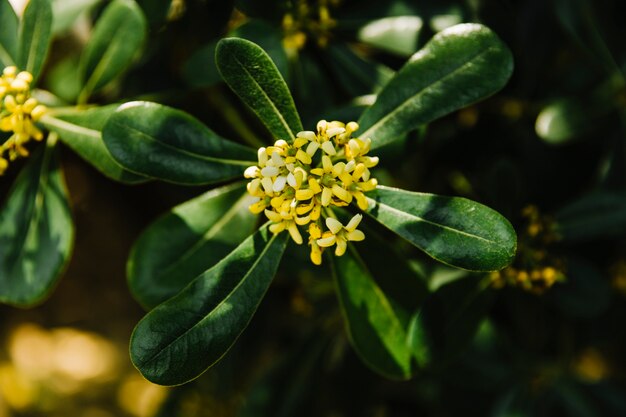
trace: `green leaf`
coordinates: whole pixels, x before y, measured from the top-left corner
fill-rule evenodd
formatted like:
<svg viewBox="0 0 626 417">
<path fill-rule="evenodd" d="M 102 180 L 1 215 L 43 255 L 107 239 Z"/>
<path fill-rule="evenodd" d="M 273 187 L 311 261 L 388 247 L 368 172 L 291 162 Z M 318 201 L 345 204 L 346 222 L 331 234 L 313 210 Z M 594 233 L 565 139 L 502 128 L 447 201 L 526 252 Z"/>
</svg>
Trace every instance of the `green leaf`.
<svg viewBox="0 0 626 417">
<path fill-rule="evenodd" d="M 564 99 L 555 102 L 543 108 L 536 119 L 535 130 L 538 136 L 546 142 L 553 145 L 559 145 L 567 143 L 589 132 L 596 124 L 599 114 L 592 108 L 586 108 L 581 102 L 576 99 Z"/>
<path fill-rule="evenodd" d="M 512 262 L 516 251 L 516 234 L 509 221 L 495 211 L 483 205 L 464 198 L 439 196 L 430 194 L 412 192 L 388 187 L 379 186 L 368 198 L 369 206 L 367 213 L 381 223 L 435 259 L 449 265 L 473 271 L 489 271 L 502 269 Z"/>
<path fill-rule="evenodd" d="M 82 87 L 78 75 L 79 56 L 75 55 L 71 55 L 60 60 L 46 70 L 46 74 L 44 88 L 57 97 L 65 101 L 65 105 L 76 102 Z"/>
<path fill-rule="evenodd" d="M 250 148 L 223 139 L 193 117 L 184 112 L 154 103 L 142 102 L 131 102 L 121 106 L 109 119 L 103 129 L 104 143 L 115 160 L 129 171 L 150 177 L 180 184 L 196 185 L 214 183 L 242 176 L 244 170 L 248 166 L 256 164 L 256 153 Z"/>
<path fill-rule="evenodd" d="M 417 16 L 395 16 L 378 19 L 368 23 L 359 30 L 357 36 L 360 41 L 368 44 L 388 52 L 405 57 L 412 55 L 417 49 L 419 35 L 423 25 L 422 19 Z"/>
<path fill-rule="evenodd" d="M 83 52 L 80 65 L 81 81 L 84 85 L 81 97 L 83 101 L 92 93 L 116 78 L 129 67 L 143 44 L 147 34 L 147 22 L 141 10 L 133 0 L 114 0 L 105 10 L 95 27 L 92 35 Z"/>
<path fill-rule="evenodd" d="M 0 64 L 3 67 L 15 65 L 16 62 L 18 42 L 18 19 L 11 4 L 8 0 L 0 0 Z"/>
<path fill-rule="evenodd" d="M 360 137 L 373 139 L 372 147 L 380 147 L 399 139 L 406 133 L 447 114 L 481 100 L 495 93 L 505 85 L 511 75 L 513 67 L 512 55 L 509 50 L 491 30 L 479 24 L 460 24 L 447 29 L 439 33 L 421 50 L 412 56 L 380 93 L 374 105 L 366 110 L 359 121 L 362 133 Z"/>
<path fill-rule="evenodd" d="M 219 83 L 222 79 L 217 69 L 215 62 L 215 52 L 217 45 L 217 41 L 212 41 L 195 51 L 187 61 L 183 67 L 183 76 L 185 80 L 190 86 L 197 87 L 207 87 Z"/>
<path fill-rule="evenodd" d="M 331 108 L 334 98 L 332 93 L 324 94 L 319 94 L 320 91 L 325 91 L 332 82 L 330 76 L 320 64 L 317 57 L 313 51 L 303 50 L 298 55 L 298 59 L 294 59 L 290 60 L 291 80 L 293 92 L 293 97 L 301 114 L 307 115 L 310 119 L 314 115 L 323 115 L 322 117 L 326 119 L 326 111 Z M 321 118 L 317 117 L 311 122 L 315 123 Z M 315 97 L 314 101 L 310 97 Z"/>
<path fill-rule="evenodd" d="M 289 140 L 295 138 L 295 134 L 303 130 L 301 122 L 292 97 L 286 84 L 276 66 L 264 50 L 253 42 L 238 38 L 225 38 L 218 43 L 216 51 L 216 63 L 223 78 L 230 87 L 257 115 L 270 131 L 274 138 Z"/>
<path fill-rule="evenodd" d="M 126 170 L 114 160 L 104 144 L 101 131 L 109 117 L 117 109 L 118 105 L 107 106 L 69 112 L 53 112 L 49 115 L 45 115 L 40 121 L 47 129 L 57 133 L 62 141 L 89 163 L 109 178 L 125 183 L 132 184 L 144 182 L 148 180 L 145 176 L 137 175 Z"/>
<path fill-rule="evenodd" d="M 589 194 L 561 209 L 555 217 L 557 231 L 565 242 L 579 242 L 602 238 L 616 238 L 623 237 L 626 233 L 626 193 L 620 192 L 601 191 Z"/>
<path fill-rule="evenodd" d="M 276 28 L 262 21 L 256 20 L 250 20 L 229 33 L 228 36 L 237 37 L 253 41 L 264 49 L 276 65 L 282 76 L 286 78 L 288 75 L 288 66 L 287 57 L 282 45 L 281 33 Z M 215 54 L 217 45 L 217 41 L 212 41 L 195 52 L 184 65 L 183 72 L 184 78 L 191 86 L 200 87 L 210 86 L 222 81 L 222 79 L 217 68 L 215 60 Z"/>
<path fill-rule="evenodd" d="M 185 383 L 197 377 L 220 359 L 229 349 L 247 326 L 274 277 L 288 239 L 287 233 L 272 236 L 266 225 L 244 242 L 215 266 L 196 278 L 179 294 L 158 306 L 144 317 L 137 325 L 131 338 L 130 350 L 132 362 L 148 380 L 161 385 L 175 385 Z"/>
<path fill-rule="evenodd" d="M 371 273 L 363 261 L 354 250 L 349 250 L 343 256 L 337 257 L 331 256 L 336 285 L 341 306 L 350 339 L 356 351 L 365 363 L 379 373 L 387 377 L 397 379 L 408 379 L 413 375 L 411 350 L 407 343 L 406 329 L 397 313 L 385 295 L 376 283 Z"/>
<path fill-rule="evenodd" d="M 265 51 L 276 66 L 283 78 L 288 79 L 288 60 L 287 55 L 283 46 L 282 39 L 283 33 L 277 26 L 268 24 L 267 22 L 260 20 L 250 20 L 238 27 L 228 34 L 229 37 L 235 37 L 245 39 L 255 43 Z"/>
<path fill-rule="evenodd" d="M 214 265 L 230 252 L 253 231 L 257 218 L 247 209 L 254 199 L 245 192 L 245 184 L 239 183 L 213 190 L 175 207 L 151 225 L 139 238 L 132 249 L 128 263 L 127 272 L 130 289 L 134 296 L 145 308 L 149 309 L 175 295 L 193 279 Z"/>
<path fill-rule="evenodd" d="M 55 150 L 41 145 L 38 150 L 31 158 L 28 164 L 18 177 L 6 201 L 0 211 L 0 301 L 19 306 L 30 306 L 39 302 L 50 293 L 69 260 L 73 242 L 74 232 L 66 189 Z"/>
<path fill-rule="evenodd" d="M 19 69 L 25 70 L 30 72 L 36 81 L 45 61 L 51 39 L 52 13 L 51 5 L 49 0 L 30 0 L 24 12 L 21 22 L 19 32 L 19 54 L 18 65 Z"/>
<path fill-rule="evenodd" d="M 364 225 L 360 228 L 365 232 L 367 244 L 354 244 L 343 257 L 331 257 L 338 295 L 350 340 L 355 350 L 365 363 L 375 371 L 387 377 L 398 379 L 407 379 L 414 375 L 417 369 L 412 361 L 412 350 L 407 338 L 407 331 L 412 316 L 427 295 L 425 283 L 415 270 L 413 270 L 401 256 L 373 230 Z"/>
<path fill-rule="evenodd" d="M 482 280 L 474 278 L 466 278 L 444 285 L 426 299 L 423 306 L 414 316 L 408 330 L 408 343 L 417 362 L 420 366 L 435 365 L 441 365 L 453 359 L 462 352 L 472 341 L 480 324 L 487 314 L 492 304 L 494 294 L 491 289 L 486 288 Z"/>
<path fill-rule="evenodd" d="M 340 44 L 338 45 L 332 44 L 326 49 L 329 56 L 329 69 L 331 69 L 345 91 L 354 96 L 368 94 L 381 89 L 393 76 L 394 72 L 389 68 L 383 65 L 368 61 L 362 58 L 354 52 L 346 45 Z"/>
<path fill-rule="evenodd" d="M 92 8 L 103 0 L 53 0 L 52 3 L 53 18 L 52 29 L 52 33 L 57 34 L 63 33 L 69 30 L 81 15 L 86 13 L 92 9 Z"/>
</svg>

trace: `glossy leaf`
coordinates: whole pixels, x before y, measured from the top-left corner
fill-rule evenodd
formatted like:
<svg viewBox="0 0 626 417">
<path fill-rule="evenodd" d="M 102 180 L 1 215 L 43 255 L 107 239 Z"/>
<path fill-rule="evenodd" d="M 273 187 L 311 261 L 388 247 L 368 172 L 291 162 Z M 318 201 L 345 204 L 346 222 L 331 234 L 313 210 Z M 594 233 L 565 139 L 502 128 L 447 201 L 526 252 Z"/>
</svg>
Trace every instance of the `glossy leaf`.
<svg viewBox="0 0 626 417">
<path fill-rule="evenodd" d="M 441 365 L 453 359 L 465 349 L 471 342 L 482 321 L 485 317 L 493 301 L 493 291 L 485 287 L 482 280 L 474 278 L 467 278 L 452 282 L 441 287 L 427 298 L 421 308 L 414 316 L 407 332 L 408 342 L 417 363 L 421 366 Z"/>
<path fill-rule="evenodd" d="M 104 86 L 118 76 L 130 66 L 144 42 L 147 32 L 147 22 L 141 10 L 133 0 L 114 0 L 105 10 L 95 26 L 92 36 L 86 46 L 81 59 L 81 80 L 84 86 L 82 93 L 84 97 Z"/>
<path fill-rule="evenodd" d="M 24 12 L 21 22 L 19 32 L 19 50 L 18 67 L 23 70 L 29 71 L 35 79 L 37 79 L 45 61 L 51 39 L 52 12 L 50 0 L 30 0 Z"/>
<path fill-rule="evenodd" d="M 66 189 L 56 154 L 53 149 L 42 147 L 33 155 L 25 169 L 21 172 L 0 211 L 0 301 L 19 306 L 30 306 L 39 302 L 50 293 L 69 260 L 73 242 L 74 232 Z"/>
<path fill-rule="evenodd" d="M 331 257 L 340 302 L 346 323 L 348 334 L 355 349 L 365 363 L 379 373 L 387 377 L 397 379 L 409 379 L 413 373 L 412 366 L 412 354 L 407 342 L 406 329 L 386 296 L 378 286 L 362 259 L 353 251 L 349 251 L 341 257 Z"/>
<path fill-rule="evenodd" d="M 83 110 L 77 110 L 65 113 L 59 112 L 44 116 L 39 122 L 49 130 L 57 133 L 62 141 L 89 163 L 109 178 L 125 183 L 138 183 L 148 181 L 146 177 L 132 173 L 126 170 L 114 160 L 104 144 L 101 131 L 109 117 L 116 109 L 118 105 L 108 105 L 110 106 L 99 107 Z"/>
<path fill-rule="evenodd" d="M 196 278 L 176 296 L 161 304 L 145 316 L 136 327 L 131 338 L 130 352 L 133 363 L 148 380 L 161 385 L 175 385 L 187 382 L 199 376 L 224 355 L 247 326 L 274 277 L 288 238 L 287 232 L 272 236 L 266 225 L 244 242 L 215 266 Z"/>
<path fill-rule="evenodd" d="M 417 16 L 394 16 L 378 19 L 370 22 L 361 28 L 358 33 L 358 39 L 362 42 L 366 43 L 385 51 L 407 57 L 413 54 L 417 49 L 419 35 L 423 25 L 422 19 Z"/>
<path fill-rule="evenodd" d="M 626 233 L 626 193 L 604 191 L 590 194 L 568 205 L 559 211 L 555 217 L 557 231 L 564 241 L 571 242 L 578 242 L 601 238 L 614 238 L 623 237 Z"/>
<path fill-rule="evenodd" d="M 151 225 L 139 238 L 132 249 L 128 263 L 127 272 L 130 289 L 134 296 L 145 308 L 150 309 L 175 295 L 193 279 L 217 263 L 253 232 L 257 218 L 247 209 L 254 199 L 246 193 L 244 184 L 238 183 L 233 185 L 212 190 L 174 208 Z"/>
<path fill-rule="evenodd" d="M 256 153 L 250 148 L 223 139 L 193 117 L 184 112 L 154 103 L 142 102 L 131 102 L 120 107 L 108 120 L 103 129 L 103 139 L 108 150 L 116 161 L 129 171 L 150 177 L 176 183 L 193 185 L 214 183 L 242 176 L 245 167 L 256 164 Z"/>
<path fill-rule="evenodd" d="M 287 86 L 276 66 L 266 52 L 253 42 L 238 38 L 226 38 L 219 42 L 216 51 L 216 60 L 217 66 L 223 78 L 233 91 L 254 111 L 276 139 L 293 139 L 296 133 L 303 130 L 302 125 L 291 95 Z"/>
<path fill-rule="evenodd" d="M 475 271 L 487 271 L 503 269 L 513 260 L 516 250 L 516 234 L 509 221 L 495 211 L 483 205 L 464 198 L 439 196 L 430 194 L 412 192 L 388 187 L 379 186 L 368 198 L 369 206 L 367 213 L 385 226 L 437 260 L 452 266 Z"/>
<path fill-rule="evenodd" d="M 365 111 L 359 122 L 361 128 L 359 136 L 372 138 L 372 147 L 380 147 L 399 139 L 404 134 L 449 113 L 492 95 L 504 86 L 512 73 L 513 65 L 512 56 L 509 50 L 491 30 L 479 24 L 460 24 L 447 29 L 439 33 L 421 50 L 412 56 L 380 93 L 374 105 Z"/>
<path fill-rule="evenodd" d="M 18 40 L 18 19 L 9 0 L 0 0 L 0 64 L 4 67 L 14 65 L 16 63 Z"/>
</svg>

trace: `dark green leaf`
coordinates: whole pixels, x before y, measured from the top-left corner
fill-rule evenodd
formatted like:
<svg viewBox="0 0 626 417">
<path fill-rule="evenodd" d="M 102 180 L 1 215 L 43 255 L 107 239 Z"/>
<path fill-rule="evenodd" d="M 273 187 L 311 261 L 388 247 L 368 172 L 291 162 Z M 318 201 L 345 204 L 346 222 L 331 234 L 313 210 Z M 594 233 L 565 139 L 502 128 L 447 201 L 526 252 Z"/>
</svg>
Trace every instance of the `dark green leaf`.
<svg viewBox="0 0 626 417">
<path fill-rule="evenodd" d="M 600 238 L 623 237 L 626 233 L 626 193 L 604 191 L 589 194 L 561 209 L 556 215 L 556 230 L 566 242 L 577 242 Z"/>
<path fill-rule="evenodd" d="M 235 37 L 245 39 L 255 43 L 259 46 L 266 52 L 281 74 L 283 78 L 288 79 L 288 61 L 286 53 L 282 43 L 282 32 L 274 26 L 260 20 L 250 20 L 229 33 L 229 37 Z"/>
<path fill-rule="evenodd" d="M 385 226 L 410 242 L 433 258 L 449 265 L 473 271 L 487 271 L 503 269 L 513 260 L 516 250 L 516 234 L 509 221 L 495 211 L 483 205 L 464 198 L 439 196 L 430 194 L 412 192 L 388 187 L 379 186 L 370 196 L 367 213 Z"/>
<path fill-rule="evenodd" d="M 379 373 L 387 377 L 397 379 L 408 379 L 413 375 L 411 350 L 407 342 L 406 327 L 385 294 L 376 283 L 370 271 L 363 261 L 354 250 L 350 250 L 341 257 L 328 257 L 333 260 L 333 269 L 340 302 L 351 341 L 356 351 L 365 363 Z"/>
<path fill-rule="evenodd" d="M 373 106 L 366 110 L 359 122 L 361 126 L 361 137 L 370 137 L 373 142 L 372 147 L 380 147 L 401 138 L 403 134 L 449 113 L 492 95 L 504 86 L 512 73 L 513 65 L 512 55 L 508 49 L 490 29 L 478 24 L 464 24 L 451 27 L 437 34 L 425 47 L 410 58 L 408 62 L 382 90 Z"/>
<path fill-rule="evenodd" d="M 141 10 L 133 0 L 114 0 L 106 9 L 96 25 L 90 40 L 86 46 L 81 59 L 81 80 L 84 86 L 81 94 L 84 102 L 91 92 L 93 92 L 104 86 L 118 76 L 129 67 L 143 44 L 147 33 L 147 22 Z"/>
<path fill-rule="evenodd" d="M 150 226 L 139 238 L 132 249 L 127 268 L 129 285 L 134 296 L 145 308 L 150 309 L 176 294 L 193 279 L 214 265 L 231 251 L 253 231 L 257 218 L 247 208 L 254 200 L 245 191 L 245 186 L 241 183 L 212 190 L 174 208 Z"/>
<path fill-rule="evenodd" d="M 157 384 L 168 385 L 182 384 L 199 376 L 224 355 L 247 326 L 274 277 L 288 238 L 287 233 L 272 236 L 266 225 L 247 239 L 219 263 L 195 279 L 176 296 L 161 304 L 145 316 L 136 327 L 131 338 L 130 352 L 133 363 L 147 379 Z"/>
<path fill-rule="evenodd" d="M 32 157 L 27 166 L 20 174 L 0 212 L 0 301 L 19 306 L 29 306 L 39 302 L 51 292 L 54 285 L 63 271 L 70 257 L 74 234 L 67 194 L 55 151 L 42 145 Z"/>
<path fill-rule="evenodd" d="M 0 0 L 0 63 L 3 67 L 15 65 L 17 61 L 18 33 L 18 20 L 9 0 Z"/>
<path fill-rule="evenodd" d="M 377 285 L 388 300 L 404 328 L 408 326 L 411 317 L 424 300 L 428 293 L 427 278 L 423 271 L 409 264 L 406 258 L 397 249 L 397 245 L 391 243 L 384 238 L 367 222 L 362 222 L 359 229 L 365 233 L 366 239 L 365 244 L 355 243 L 354 247 Z M 339 217 L 346 225 L 350 217 Z M 450 268 L 451 270 L 465 272 L 460 270 Z"/>
<path fill-rule="evenodd" d="M 19 54 L 18 65 L 19 69 L 29 71 L 36 80 L 42 68 L 47 55 L 49 45 L 51 41 L 52 12 L 50 0 L 30 0 L 24 12 L 19 31 Z"/>
<path fill-rule="evenodd" d="M 252 149 L 223 139 L 193 117 L 184 112 L 154 103 L 142 102 L 131 102 L 120 107 L 109 119 L 103 128 L 103 137 L 106 147 L 117 162 L 130 171 L 146 176 L 176 183 L 194 185 L 220 182 L 241 176 L 246 167 L 256 164 L 256 154 Z"/>
<path fill-rule="evenodd" d="M 305 124 L 314 126 L 320 118 L 326 118 L 326 112 L 332 105 L 334 98 L 332 92 L 328 94 L 319 94 L 320 91 L 326 91 L 328 85 L 332 83 L 330 76 L 319 64 L 319 61 L 312 51 L 303 50 L 298 55 L 298 59 L 293 59 L 289 61 L 290 65 L 291 81 L 294 95 L 294 99 L 301 114 L 305 115 Z M 315 98 L 313 101 L 311 97 Z"/>
<path fill-rule="evenodd" d="M 227 35 L 237 37 L 249 40 L 255 42 L 265 50 L 275 64 L 284 78 L 288 77 L 288 66 L 287 57 L 282 45 L 282 40 L 281 33 L 273 26 L 258 20 L 251 20 L 238 27 Z M 222 81 L 221 77 L 216 66 L 215 55 L 217 41 L 213 41 L 196 51 L 185 64 L 183 71 L 185 79 L 191 86 L 200 87 L 210 86 Z"/>
<path fill-rule="evenodd" d="M 104 144 L 101 131 L 109 117 L 117 109 L 117 104 L 83 110 L 77 110 L 65 113 L 59 112 L 44 116 L 39 122 L 49 130 L 57 133 L 62 141 L 89 163 L 109 178 L 125 183 L 133 184 L 148 181 L 146 177 L 132 173 L 122 168 L 112 157 Z"/>
<path fill-rule="evenodd" d="M 294 138 L 296 133 L 303 130 L 302 125 L 291 95 L 287 86 L 276 66 L 266 52 L 253 42 L 238 38 L 228 38 L 220 41 L 217 46 L 216 53 L 216 62 L 221 75 L 230 87 L 258 116 L 267 127 L 274 138 L 288 140 Z"/>
<path fill-rule="evenodd" d="M 483 281 L 475 278 L 466 278 L 444 285 L 426 299 L 423 306 L 414 316 L 408 331 L 408 343 L 418 364 L 424 366 L 431 364 L 443 364 L 452 359 L 464 350 L 471 342 L 481 322 L 485 317 L 491 305 L 493 298 L 493 291 L 485 288 Z"/>
<path fill-rule="evenodd" d="M 396 16 L 378 19 L 368 23 L 359 30 L 358 35 L 358 39 L 362 42 L 372 45 L 382 50 L 406 57 L 412 55 L 417 49 L 419 35 L 423 25 L 422 19 L 417 16 Z"/>
<path fill-rule="evenodd" d="M 183 76 L 185 80 L 190 86 L 197 87 L 207 87 L 222 81 L 222 79 L 217 69 L 215 62 L 215 52 L 217 44 L 217 41 L 213 41 L 203 46 L 193 53 L 189 59 L 185 64 L 183 68 Z"/>
<path fill-rule="evenodd" d="M 368 94 L 380 90 L 392 77 L 394 73 L 391 69 L 382 65 L 368 61 L 362 58 L 354 52 L 347 46 L 342 44 L 338 45 L 332 44 L 326 49 L 329 56 L 329 67 L 334 73 L 336 78 L 340 81 L 342 89 L 354 96 Z"/>
</svg>

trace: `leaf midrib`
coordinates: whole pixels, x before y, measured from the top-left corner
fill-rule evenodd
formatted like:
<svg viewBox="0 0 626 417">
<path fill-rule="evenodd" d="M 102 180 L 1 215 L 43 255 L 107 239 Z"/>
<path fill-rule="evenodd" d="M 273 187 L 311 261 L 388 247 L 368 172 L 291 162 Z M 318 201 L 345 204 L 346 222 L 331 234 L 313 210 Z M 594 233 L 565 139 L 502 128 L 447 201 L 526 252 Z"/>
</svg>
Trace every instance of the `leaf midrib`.
<svg viewBox="0 0 626 417">
<path fill-rule="evenodd" d="M 400 210 L 388 205 L 375 200 L 371 198 L 367 197 L 370 206 L 375 207 L 376 205 L 381 206 L 399 217 L 415 221 L 416 222 L 423 222 L 434 226 L 439 227 L 445 230 L 471 238 L 473 238 L 484 241 L 490 244 L 497 245 L 500 243 L 498 241 L 492 240 L 448 226 L 428 220 L 422 217 Z M 366 212 L 371 215 L 371 212 Z"/>
<path fill-rule="evenodd" d="M 129 20 L 124 19 L 123 24 L 117 26 L 111 35 L 112 42 L 105 46 L 105 51 L 101 56 L 91 74 L 91 75 L 85 84 L 84 91 L 91 92 L 95 89 L 95 87 L 101 79 L 108 67 L 108 63 L 112 60 L 115 52 L 120 49 L 121 39 L 116 35 L 121 31 L 126 30 Z M 86 62 L 85 66 L 87 66 Z"/>
<path fill-rule="evenodd" d="M 488 46 L 487 48 L 475 54 L 465 62 L 450 72 L 442 76 L 426 86 L 413 95 L 408 98 L 401 103 L 365 131 L 358 136 L 361 137 L 368 137 L 372 136 L 371 131 L 376 131 L 381 124 L 385 123 L 388 119 L 392 117 L 402 109 L 410 104 L 415 99 L 424 94 L 424 92 L 443 82 L 447 79 L 463 69 L 467 66 L 472 64 L 477 58 L 495 48 L 494 46 Z"/>
<path fill-rule="evenodd" d="M 141 365 L 144 365 L 153 361 L 175 344 L 182 338 L 206 321 L 211 318 L 214 313 L 228 300 L 234 295 L 237 291 L 247 280 L 263 258 L 278 236 L 277 234 L 272 236 L 261 253 L 253 263 L 248 271 L 235 287 L 214 307 L 203 318 L 199 320 L 193 325 L 187 329 L 173 340 L 166 345 L 148 359 L 142 362 Z M 225 258 L 211 269 L 216 268 L 227 261 L 231 256 Z"/>
<path fill-rule="evenodd" d="M 237 63 L 250 78 L 253 82 L 256 87 L 260 90 L 263 96 L 270 104 L 275 113 L 279 118 L 281 123 L 289 135 L 291 140 L 295 140 L 295 136 L 290 127 L 286 121 L 283 116 L 269 96 L 262 87 L 243 64 L 238 58 L 237 56 L 232 56 Z"/>
<path fill-rule="evenodd" d="M 101 134 L 99 130 L 92 129 L 54 117 L 55 116 L 45 116 L 40 120 L 43 124 L 55 127 L 69 131 L 76 134 L 90 137 L 94 139 L 101 139 Z"/>
<path fill-rule="evenodd" d="M 232 219 L 240 209 L 248 194 L 242 193 L 242 196 L 222 215 L 220 219 L 213 224 L 199 239 L 177 258 L 176 262 L 167 267 L 167 268 L 157 275 L 157 277 L 165 276 L 182 263 L 183 263 L 190 257 L 199 250 L 202 245 L 209 240 L 222 229 L 222 226 Z"/>
<path fill-rule="evenodd" d="M 43 25 L 39 23 L 42 19 L 43 8 L 37 8 L 39 9 L 35 15 L 35 18 L 32 24 L 33 30 L 28 51 L 28 55 L 26 65 L 26 70 L 30 72 L 35 76 L 33 69 L 33 67 L 35 60 L 37 48 L 40 42 L 38 40 L 40 36 L 39 35 L 43 29 Z M 20 42 L 24 41 L 22 36 L 21 36 Z M 22 26 L 23 31 L 24 26 Z M 26 10 L 25 13 L 26 16 Z"/>
<path fill-rule="evenodd" d="M 38 171 L 39 175 L 35 192 L 32 194 L 34 200 L 30 206 L 29 213 L 29 221 L 25 232 L 19 242 L 19 249 L 12 268 L 11 271 L 14 271 L 17 265 L 21 264 L 20 259 L 22 259 L 25 252 L 26 243 L 33 230 L 37 225 L 41 216 L 45 203 L 44 193 L 50 178 L 50 173 L 49 169 L 52 149 L 46 148 L 42 157 L 41 167 Z M 42 204 L 37 204 L 39 199 Z M 25 277 L 27 281 L 32 281 L 27 278 L 29 277 Z"/>
<path fill-rule="evenodd" d="M 154 142 L 168 149 L 188 157 L 204 160 L 208 162 L 228 165 L 247 166 L 255 165 L 257 162 L 252 161 L 224 159 L 207 156 L 199 154 L 176 147 L 160 140 L 138 129 L 125 124 L 123 124 L 114 120 L 109 121 L 109 122 L 116 125 L 123 130 L 127 130 L 138 134 L 139 136 L 147 138 L 149 141 Z"/>
<path fill-rule="evenodd" d="M 402 324 L 396 312 L 386 296 L 376 281 L 370 269 L 358 253 L 356 249 L 352 248 L 352 254 L 357 262 L 362 268 L 367 275 L 377 296 L 378 300 L 387 312 L 397 332 L 399 332 L 401 336 L 399 339 L 406 343 L 407 337 L 407 333 Z M 399 353 L 403 356 L 405 353 L 408 357 L 409 362 L 411 357 L 412 356 L 410 350 L 406 344 L 407 343 L 401 344 L 400 348 L 396 348 L 390 349 L 388 345 L 383 342 L 383 344 L 390 353 L 395 352 L 391 356 L 396 360 Z M 410 363 L 405 363 L 400 365 L 403 370 L 405 365 L 409 366 L 408 370 L 410 373 Z M 400 352 L 397 350 L 403 350 Z"/>
</svg>

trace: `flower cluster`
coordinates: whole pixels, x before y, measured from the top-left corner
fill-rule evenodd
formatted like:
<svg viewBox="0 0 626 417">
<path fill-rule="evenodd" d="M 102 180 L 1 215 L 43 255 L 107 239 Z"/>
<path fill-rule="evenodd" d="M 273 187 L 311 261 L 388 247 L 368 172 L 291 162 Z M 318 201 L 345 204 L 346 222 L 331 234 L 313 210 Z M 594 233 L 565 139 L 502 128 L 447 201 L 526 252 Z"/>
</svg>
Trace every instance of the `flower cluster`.
<svg viewBox="0 0 626 417">
<path fill-rule="evenodd" d="M 495 271 L 490 274 L 493 286 L 498 289 L 506 286 L 520 288 L 525 291 L 540 295 L 550 289 L 553 285 L 566 279 L 566 267 L 565 260 L 555 254 L 552 246 L 559 238 L 555 231 L 554 222 L 550 217 L 540 213 L 536 206 L 530 205 L 523 209 L 522 216 L 525 221 L 525 227 L 520 228 L 520 232 L 517 256 L 513 264 L 500 271 Z"/>
<path fill-rule="evenodd" d="M 311 259 L 314 264 L 321 265 L 323 250 L 336 245 L 335 253 L 338 257 L 345 253 L 348 241 L 359 241 L 364 239 L 364 235 L 357 227 L 363 216 L 357 213 L 345 226 L 338 221 L 330 210 L 332 206 L 343 207 L 354 201 L 361 210 L 367 210 L 368 204 L 364 192 L 374 190 L 377 185 L 376 179 L 371 177 L 369 169 L 377 165 L 379 158 L 367 156 L 372 140 L 353 138 L 352 134 L 359 128 L 355 121 L 345 124 L 337 121 L 329 122 L 323 120 L 317 123 L 317 131 L 303 131 L 298 133 L 292 144 L 280 139 L 272 146 L 258 149 L 258 166 L 252 166 L 246 169 L 244 176 L 251 179 L 247 187 L 249 193 L 258 199 L 249 209 L 256 214 L 263 212 L 272 223 L 270 230 L 275 234 L 287 230 L 296 244 L 303 244 L 303 239 L 298 226 L 306 227 L 309 235 L 308 243 L 311 247 Z"/>
<path fill-rule="evenodd" d="M 0 147 L 0 176 L 7 169 L 9 162 L 28 155 L 28 151 L 25 146 L 32 138 L 39 141 L 43 139 L 43 133 L 34 125 L 46 111 L 46 107 L 38 103 L 36 99 L 31 97 L 30 86 L 33 79 L 32 75 L 26 71 L 18 72 L 16 67 L 12 66 L 5 68 L 0 79 L 0 131 L 13 133 Z"/>
</svg>

